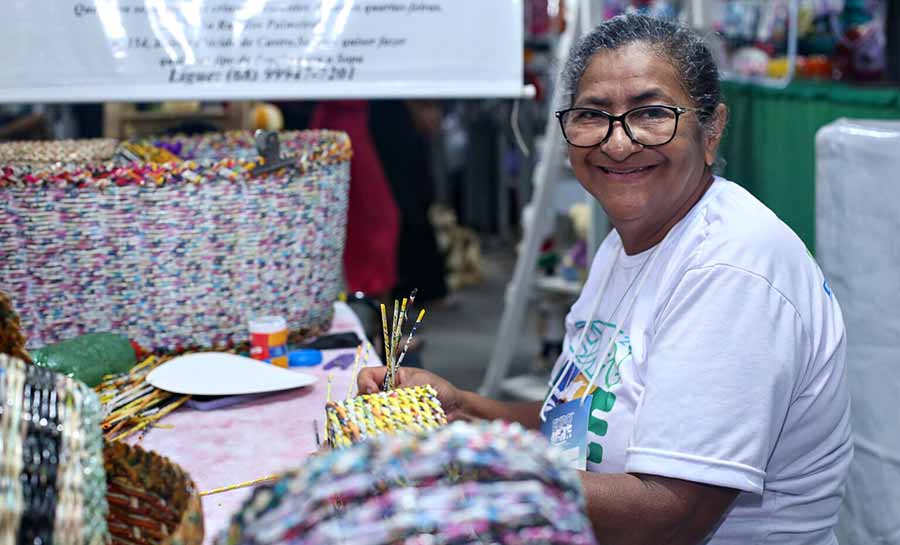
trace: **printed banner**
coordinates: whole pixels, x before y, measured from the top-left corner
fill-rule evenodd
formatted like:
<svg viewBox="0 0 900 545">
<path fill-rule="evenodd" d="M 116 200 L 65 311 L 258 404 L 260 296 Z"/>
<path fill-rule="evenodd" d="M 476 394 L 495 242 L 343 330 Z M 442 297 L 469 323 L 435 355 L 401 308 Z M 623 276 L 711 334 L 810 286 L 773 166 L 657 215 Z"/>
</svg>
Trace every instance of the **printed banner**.
<svg viewBox="0 0 900 545">
<path fill-rule="evenodd" d="M 351 0 L 15 0 L 7 4 L 0 28 L 5 36 L 0 48 L 6 69 L 0 73 L 0 102 L 83 102 L 87 101 L 189 99 L 195 100 L 426 97 L 490 97 L 519 96 L 522 91 L 522 0 L 443 0 L 417 1 Z"/>
</svg>

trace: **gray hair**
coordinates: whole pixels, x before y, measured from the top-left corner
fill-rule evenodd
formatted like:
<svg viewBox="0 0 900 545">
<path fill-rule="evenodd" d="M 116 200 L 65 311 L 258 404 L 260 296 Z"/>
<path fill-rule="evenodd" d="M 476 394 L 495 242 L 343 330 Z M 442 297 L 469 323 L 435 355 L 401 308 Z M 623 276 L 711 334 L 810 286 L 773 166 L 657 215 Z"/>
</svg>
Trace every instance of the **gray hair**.
<svg viewBox="0 0 900 545">
<path fill-rule="evenodd" d="M 668 60 L 680 76 L 682 87 L 694 102 L 700 124 L 707 132 L 711 129 L 717 107 L 722 101 L 719 72 L 711 52 L 701 36 L 684 25 L 670 21 L 638 14 L 626 14 L 605 21 L 580 40 L 572 50 L 563 71 L 563 81 L 572 106 L 580 80 L 592 57 L 601 50 L 614 50 L 633 43 L 644 44 Z"/>
</svg>

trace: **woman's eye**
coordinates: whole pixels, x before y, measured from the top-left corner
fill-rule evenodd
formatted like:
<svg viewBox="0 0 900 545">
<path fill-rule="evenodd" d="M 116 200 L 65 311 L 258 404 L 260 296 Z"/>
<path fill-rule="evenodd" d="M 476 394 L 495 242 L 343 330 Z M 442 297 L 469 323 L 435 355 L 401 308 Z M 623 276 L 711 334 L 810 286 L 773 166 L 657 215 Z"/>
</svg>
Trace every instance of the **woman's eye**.
<svg viewBox="0 0 900 545">
<path fill-rule="evenodd" d="M 647 108 L 649 109 L 640 110 L 637 112 L 635 112 L 640 119 L 651 120 L 655 120 L 666 119 L 672 117 L 672 113 L 668 110 L 661 108 Z"/>
<path fill-rule="evenodd" d="M 575 119 L 581 121 L 588 121 L 603 117 L 600 113 L 588 110 L 577 110 L 576 113 Z"/>
</svg>

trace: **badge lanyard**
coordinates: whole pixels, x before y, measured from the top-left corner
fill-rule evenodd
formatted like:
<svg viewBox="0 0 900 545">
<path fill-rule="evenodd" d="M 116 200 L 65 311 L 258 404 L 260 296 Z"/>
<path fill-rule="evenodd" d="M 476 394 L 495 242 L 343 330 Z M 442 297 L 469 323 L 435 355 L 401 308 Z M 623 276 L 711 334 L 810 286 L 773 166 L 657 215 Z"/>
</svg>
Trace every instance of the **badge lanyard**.
<svg viewBox="0 0 900 545">
<path fill-rule="evenodd" d="M 631 300 L 625 309 L 621 322 L 623 324 L 628 320 L 638 298 L 640 292 L 652 269 L 652 265 L 659 253 L 659 249 L 662 244 L 662 242 L 654 249 L 652 254 L 645 263 L 647 266 L 645 272 L 643 265 L 638 273 L 640 277 Z M 610 340 L 606 346 L 602 357 L 601 362 L 605 361 L 617 338 L 619 327 L 619 322 L 610 320 L 613 325 L 613 330 Z M 587 387 L 582 395 L 581 401 L 582 405 L 600 373 L 598 372 L 590 379 Z M 593 322 L 593 315 L 589 319 Z"/>
<path fill-rule="evenodd" d="M 572 357 L 568 359 L 551 386 L 550 392 L 541 409 L 540 415 L 541 421 L 545 420 L 545 413 L 547 405 L 552 397 L 553 392 L 559 383 L 566 375 L 570 365 L 574 365 L 579 372 L 586 375 L 582 369 L 574 359 L 578 349 L 583 343 L 597 313 L 602 300 L 618 262 L 619 252 L 616 252 L 616 256 L 603 281 L 602 286 L 595 298 Z M 665 237 L 653 250 L 638 272 L 639 280 L 631 300 L 626 307 L 623 322 L 627 320 L 636 303 L 639 294 L 652 269 L 652 265 L 659 253 L 661 247 L 668 236 Z M 614 315 L 619 309 L 617 304 L 609 321 L 614 325 L 610 340 L 605 347 L 601 361 L 605 360 L 616 340 L 619 327 Z M 581 397 L 582 405 L 595 383 L 599 371 L 590 380 Z M 629 285 L 623 298 L 627 296 L 630 287 Z M 625 251 L 620 247 L 619 251 Z"/>
</svg>

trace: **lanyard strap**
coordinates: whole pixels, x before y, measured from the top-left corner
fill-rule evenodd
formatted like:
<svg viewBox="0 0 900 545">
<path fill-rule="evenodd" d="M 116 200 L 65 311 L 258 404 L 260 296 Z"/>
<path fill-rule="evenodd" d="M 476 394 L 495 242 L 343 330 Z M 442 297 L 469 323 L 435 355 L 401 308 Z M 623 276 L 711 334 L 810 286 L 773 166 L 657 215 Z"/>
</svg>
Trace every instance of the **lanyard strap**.
<svg viewBox="0 0 900 545">
<path fill-rule="evenodd" d="M 637 300 L 643 286 L 652 271 L 652 264 L 659 253 L 660 243 L 653 251 L 653 253 L 646 262 L 647 266 L 645 271 L 643 265 L 638 274 L 641 277 L 637 285 L 631 300 L 625 310 L 625 312 L 621 320 L 622 325 L 628 320 Z M 605 361 L 617 338 L 619 329 L 619 324 L 615 321 L 610 320 L 614 327 L 609 341 L 604 351 L 600 362 Z M 581 398 L 582 406 L 586 397 L 595 383 L 597 378 L 600 374 L 599 369 L 590 380 L 587 387 L 584 391 Z"/>
<path fill-rule="evenodd" d="M 598 310 L 604 294 L 606 291 L 614 271 L 617 265 L 621 249 L 615 253 L 613 264 L 607 269 L 603 280 L 591 306 L 589 317 L 582 330 L 577 346 L 582 346 L 589 328 Z M 584 372 L 578 365 L 573 354 L 573 357 L 567 359 L 562 368 L 550 386 L 550 392 L 541 410 L 541 419 L 544 420 L 543 413 L 550 398 L 553 391 L 568 371 L 570 365 L 574 365 L 580 372 Z"/>
<path fill-rule="evenodd" d="M 605 276 L 601 287 L 594 300 L 587 320 L 579 337 L 579 341 L 572 353 L 572 357 L 568 358 L 556 378 L 551 384 L 549 393 L 540 411 L 540 420 L 545 421 L 544 414 L 556 388 L 560 382 L 566 376 L 570 366 L 575 366 L 579 373 L 587 375 L 576 361 L 578 347 L 582 347 L 588 330 L 592 325 L 602 300 L 618 262 L 620 252 L 625 251 L 621 246 Z M 658 255 L 661 247 L 669 236 L 666 236 L 653 250 L 638 272 L 639 280 L 632 298 L 628 305 L 622 322 L 628 319 L 644 283 L 652 270 L 652 264 Z M 619 325 L 615 318 L 615 314 L 619 309 L 617 304 L 610 321 L 614 325 L 610 340 L 604 350 L 601 362 L 605 360 L 618 335 Z M 595 383 L 597 376 L 601 373 L 597 372 L 589 381 L 588 387 L 584 391 L 581 397 L 582 403 Z M 623 301 L 629 290 L 630 285 L 623 296 Z"/>
</svg>

